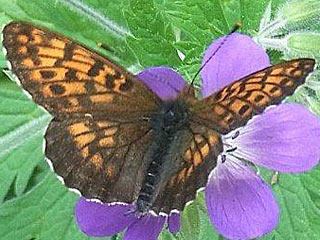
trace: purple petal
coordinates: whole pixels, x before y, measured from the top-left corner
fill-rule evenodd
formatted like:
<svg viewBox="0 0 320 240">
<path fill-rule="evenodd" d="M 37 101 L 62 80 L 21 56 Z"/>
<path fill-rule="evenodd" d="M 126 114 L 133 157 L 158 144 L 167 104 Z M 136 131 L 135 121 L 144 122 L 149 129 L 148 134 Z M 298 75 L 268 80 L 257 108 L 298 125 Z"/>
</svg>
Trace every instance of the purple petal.
<svg viewBox="0 0 320 240">
<path fill-rule="evenodd" d="M 77 203 L 75 207 L 75 211 L 76 221 L 79 227 L 84 233 L 88 235 L 97 237 L 114 235 L 120 232 L 137 220 L 132 214 L 126 215 L 124 214 L 133 207 L 130 205 L 110 205 L 89 201 L 83 198 L 81 198 Z"/>
<path fill-rule="evenodd" d="M 228 37 L 228 38 L 202 71 L 201 73 L 202 81 L 202 96 L 206 97 L 227 85 L 243 77 L 266 67 L 270 65 L 268 56 L 263 48 L 259 46 L 249 37 L 245 35 L 235 33 Z M 212 43 L 206 51 L 202 64 L 208 59 L 221 44 L 225 36 Z"/>
<path fill-rule="evenodd" d="M 206 202 L 210 218 L 217 230 L 225 237 L 231 239 L 250 239 L 259 237 L 273 230 L 277 225 L 279 217 L 279 210 L 275 199 L 270 188 L 253 170 L 237 160 L 232 160 L 228 157 L 225 163 L 220 163 L 211 175 L 205 191 L 206 197 Z"/>
<path fill-rule="evenodd" d="M 135 240 L 139 239 L 148 240 L 157 240 L 158 237 L 163 227 L 166 218 L 162 216 L 144 216 L 136 221 L 135 223 L 130 226 L 129 227 L 126 232 L 124 238 L 124 240 Z"/>
<path fill-rule="evenodd" d="M 185 81 L 178 73 L 171 69 L 166 67 L 154 67 L 152 68 L 146 69 L 138 74 L 137 77 L 145 84 L 155 93 L 163 100 L 170 100 L 175 99 L 183 88 L 186 83 Z"/>
<path fill-rule="evenodd" d="M 168 218 L 168 223 L 169 231 L 174 234 L 178 233 L 180 231 L 181 225 L 181 217 L 180 213 L 177 213 L 173 212 Z"/>
<path fill-rule="evenodd" d="M 231 144 L 237 147 L 237 151 L 234 153 L 243 158 L 257 164 L 277 171 L 286 172 L 299 172 L 308 171 L 318 164 L 320 156 L 320 121 L 318 117 L 313 114 L 303 106 L 298 104 L 283 104 L 274 108 L 270 108 L 263 114 L 256 117 L 240 130 L 240 134 Z"/>
</svg>

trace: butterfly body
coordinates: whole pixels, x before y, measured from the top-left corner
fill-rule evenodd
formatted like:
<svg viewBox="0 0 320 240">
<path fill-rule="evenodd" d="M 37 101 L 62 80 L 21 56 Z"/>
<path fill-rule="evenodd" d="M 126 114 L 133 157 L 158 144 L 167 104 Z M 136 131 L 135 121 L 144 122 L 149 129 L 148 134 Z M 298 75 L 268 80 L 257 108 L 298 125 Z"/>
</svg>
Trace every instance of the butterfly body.
<svg viewBox="0 0 320 240">
<path fill-rule="evenodd" d="M 172 174 L 173 174 L 183 166 L 183 161 L 179 161 L 179 158 L 175 159 L 175 157 L 181 155 L 181 149 L 185 149 L 184 145 L 186 136 L 187 135 L 191 135 L 191 133 L 188 134 L 190 115 L 187 104 L 181 101 L 170 101 L 168 102 L 162 102 L 157 113 L 152 116 L 149 122 L 152 133 L 152 141 L 146 156 L 145 162 L 151 162 L 147 168 L 141 190 L 140 190 L 136 205 L 138 213 L 144 213 L 148 212 L 159 192 L 161 186 L 163 186 L 170 179 Z"/>
<path fill-rule="evenodd" d="M 87 48 L 64 36 L 25 22 L 11 22 L 3 29 L 3 45 L 6 50 L 6 56 L 23 89 L 27 91 L 35 102 L 45 108 L 53 117 L 45 133 L 45 154 L 52 166 L 55 173 L 62 178 L 67 187 L 76 189 L 86 198 L 97 199 L 105 203 L 115 203 L 136 204 L 138 213 L 143 214 L 149 211 L 168 214 L 175 210 L 182 211 L 187 203 L 195 199 L 197 191 L 206 186 L 209 175 L 216 166 L 218 157 L 223 150 L 222 136 L 244 125 L 255 115 L 262 113 L 268 105 L 280 104 L 284 98 L 294 93 L 298 86 L 302 85 L 315 66 L 315 60 L 306 58 L 292 60 L 260 70 L 228 85 L 204 99 L 197 99 L 188 91 L 182 91 L 176 100 L 163 101 L 144 83 L 120 66 L 98 53 Z"/>
</svg>

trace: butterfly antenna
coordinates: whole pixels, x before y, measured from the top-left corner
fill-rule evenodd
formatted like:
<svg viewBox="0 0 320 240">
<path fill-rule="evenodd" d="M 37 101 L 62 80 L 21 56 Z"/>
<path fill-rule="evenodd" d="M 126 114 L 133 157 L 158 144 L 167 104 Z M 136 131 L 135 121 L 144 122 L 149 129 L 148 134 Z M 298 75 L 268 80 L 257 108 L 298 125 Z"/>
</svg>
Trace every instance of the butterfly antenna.
<svg viewBox="0 0 320 240">
<path fill-rule="evenodd" d="M 189 89 L 190 91 L 191 85 L 192 87 L 196 78 L 203 69 L 211 60 L 216 54 L 224 44 L 229 37 L 241 27 L 241 25 L 240 23 L 236 23 L 233 27 L 232 29 L 226 36 L 218 47 L 205 62 L 199 69 L 193 78 L 190 85 Z"/>
</svg>

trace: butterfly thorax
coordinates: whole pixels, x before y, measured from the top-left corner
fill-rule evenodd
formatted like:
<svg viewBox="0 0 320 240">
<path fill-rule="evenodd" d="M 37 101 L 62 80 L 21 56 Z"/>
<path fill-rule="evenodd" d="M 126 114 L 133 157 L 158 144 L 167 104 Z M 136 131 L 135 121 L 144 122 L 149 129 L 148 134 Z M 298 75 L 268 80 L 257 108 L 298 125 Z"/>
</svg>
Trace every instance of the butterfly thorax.
<svg viewBox="0 0 320 240">
<path fill-rule="evenodd" d="M 149 158 L 149 165 L 145 173 L 145 177 L 138 198 L 136 205 L 138 213 L 143 214 L 147 212 L 152 208 L 152 204 L 158 194 L 161 187 L 178 166 L 175 166 L 175 158 L 177 150 L 183 141 L 184 137 L 183 133 L 187 132 L 189 125 L 189 113 L 187 105 L 185 103 L 178 101 L 173 101 L 171 102 L 164 102 L 159 108 L 158 112 L 150 118 L 150 124 L 153 134 L 153 141 L 147 155 Z"/>
<path fill-rule="evenodd" d="M 177 101 L 173 101 L 171 102 L 165 102 L 159 107 L 159 111 L 151 117 L 150 122 L 151 128 L 159 134 L 170 135 L 176 132 L 182 128 L 186 127 L 189 120 L 189 114 L 187 105 L 183 102 Z"/>
</svg>

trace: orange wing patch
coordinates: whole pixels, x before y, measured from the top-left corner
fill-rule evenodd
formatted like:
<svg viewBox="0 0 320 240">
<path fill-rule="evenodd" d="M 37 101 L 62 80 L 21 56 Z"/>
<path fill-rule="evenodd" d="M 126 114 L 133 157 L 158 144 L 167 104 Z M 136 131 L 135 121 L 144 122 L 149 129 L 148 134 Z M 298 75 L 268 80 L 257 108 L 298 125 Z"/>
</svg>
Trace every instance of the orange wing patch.
<svg viewBox="0 0 320 240">
<path fill-rule="evenodd" d="M 115 142 L 113 138 L 114 137 L 106 137 L 99 140 L 99 142 L 100 146 L 105 147 L 109 147 L 114 146 Z"/>
<path fill-rule="evenodd" d="M 220 136 L 216 133 L 210 130 L 206 130 L 206 133 L 199 134 L 195 133 L 190 146 L 184 153 L 184 157 L 186 164 L 184 168 L 180 170 L 175 179 L 172 180 L 176 183 L 178 183 L 181 181 L 185 181 L 194 171 L 197 167 L 204 163 L 207 157 L 209 157 L 213 150 L 214 154 L 210 157 L 213 157 L 215 153 L 215 148 L 221 144 Z"/>
<path fill-rule="evenodd" d="M 77 122 L 79 123 L 74 123 L 69 126 L 68 128 L 69 132 L 72 136 L 79 135 L 84 133 L 89 132 L 89 127 L 85 125 L 87 125 L 87 123 L 81 122 Z"/>
<path fill-rule="evenodd" d="M 106 167 L 105 171 L 108 177 L 109 178 L 113 178 L 115 174 L 115 167 L 111 165 L 107 167 Z"/>
<path fill-rule="evenodd" d="M 69 125 L 68 130 L 69 134 L 73 137 L 77 147 L 83 151 L 83 155 L 89 155 L 89 149 L 86 147 L 94 141 L 97 141 L 100 147 L 103 148 L 108 147 L 112 147 L 116 144 L 114 136 L 118 132 L 118 127 L 110 122 L 106 121 L 102 121 L 95 123 L 92 119 L 86 118 L 88 119 L 73 123 Z M 98 136 L 95 132 L 99 131 Z"/>
<path fill-rule="evenodd" d="M 81 134 L 75 137 L 76 146 L 80 149 L 81 149 L 86 146 L 93 142 L 94 141 L 96 136 L 95 135 L 94 133 L 91 132 L 87 133 Z"/>
<path fill-rule="evenodd" d="M 93 155 L 90 160 L 95 167 L 97 168 L 101 168 L 103 164 L 103 160 L 100 154 L 98 153 L 94 155 Z"/>
</svg>

